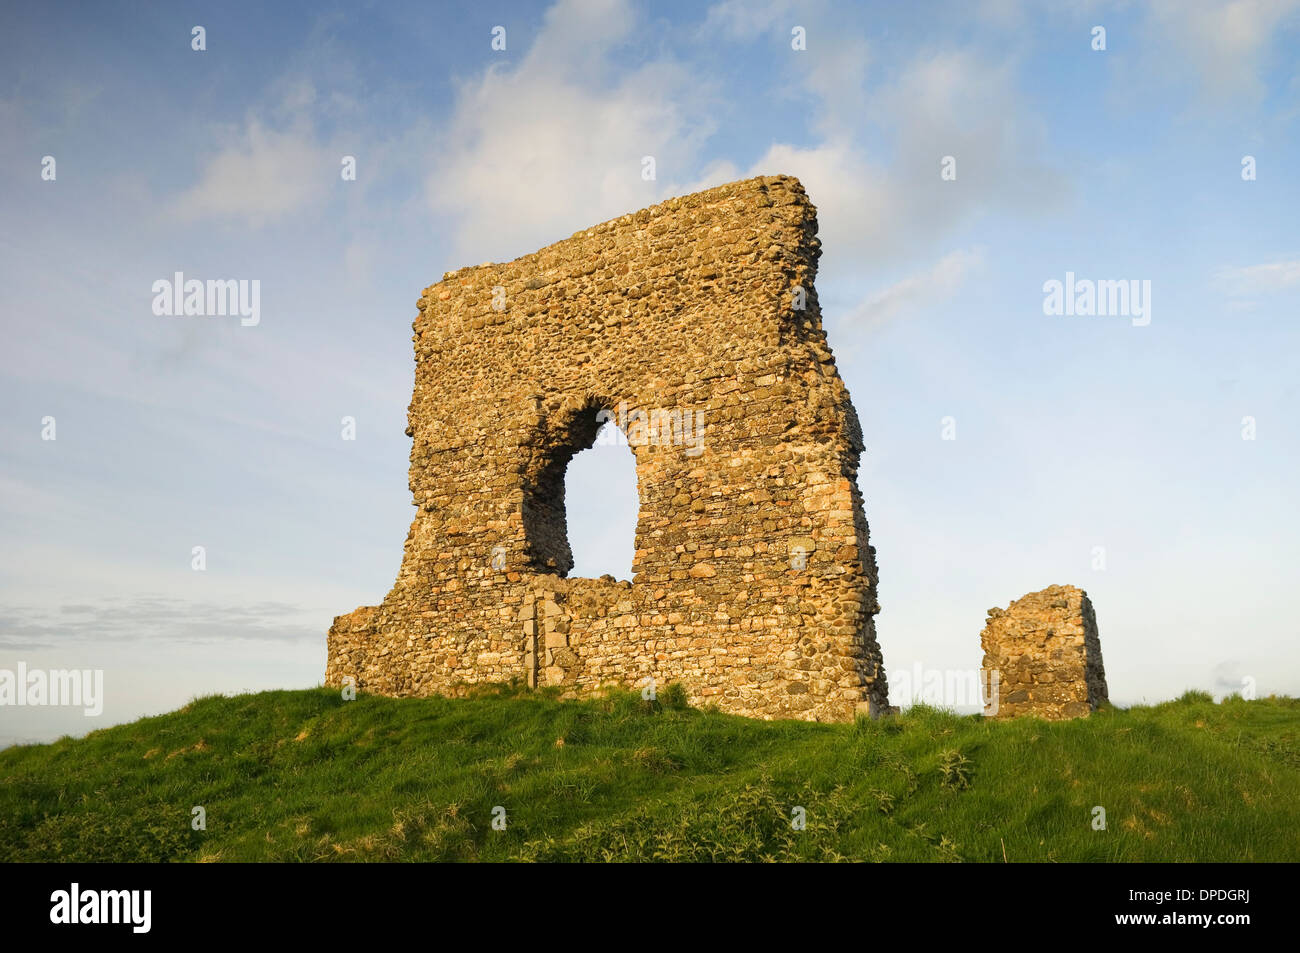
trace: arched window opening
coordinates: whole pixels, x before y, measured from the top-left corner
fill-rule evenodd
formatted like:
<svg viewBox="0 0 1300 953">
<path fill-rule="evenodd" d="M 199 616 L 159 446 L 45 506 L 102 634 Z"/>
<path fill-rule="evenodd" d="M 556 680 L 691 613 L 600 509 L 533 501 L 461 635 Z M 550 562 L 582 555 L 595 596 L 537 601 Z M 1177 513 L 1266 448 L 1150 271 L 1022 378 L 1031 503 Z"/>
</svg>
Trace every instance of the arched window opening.
<svg viewBox="0 0 1300 953">
<path fill-rule="evenodd" d="M 566 574 L 570 577 L 596 578 L 605 574 L 631 581 L 639 503 L 635 457 L 622 431 L 612 422 L 606 422 L 598 431 L 593 444 L 573 457 L 565 472 L 565 503 L 568 539 L 574 567 Z"/>
</svg>

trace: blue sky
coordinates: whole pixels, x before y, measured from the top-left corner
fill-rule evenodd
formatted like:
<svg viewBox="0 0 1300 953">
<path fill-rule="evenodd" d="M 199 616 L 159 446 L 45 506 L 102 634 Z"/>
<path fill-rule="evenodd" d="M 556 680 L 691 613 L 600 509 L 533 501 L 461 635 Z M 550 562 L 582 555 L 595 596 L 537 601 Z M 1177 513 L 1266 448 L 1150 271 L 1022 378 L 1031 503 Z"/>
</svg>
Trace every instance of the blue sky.
<svg viewBox="0 0 1300 953">
<path fill-rule="evenodd" d="M 405 416 L 413 374 L 410 329 L 419 292 L 449 269 L 522 255 L 588 226 L 674 195 L 757 174 L 797 174 L 818 207 L 824 250 L 818 282 L 825 327 L 865 429 L 861 484 L 881 569 L 879 635 L 888 670 L 975 670 L 985 610 L 1054 583 L 1081 585 L 1095 602 L 1112 700 L 1157 701 L 1195 686 L 1221 694 L 1255 678 L 1260 694 L 1300 692 L 1294 575 L 1300 550 L 1296 487 L 1300 288 L 1300 0 L 1047 4 L 1003 0 L 923 4 L 738 3 L 654 5 L 588 0 L 553 4 L 99 4 L 10 10 L 0 39 L 0 591 L 0 666 L 104 668 L 107 699 L 99 720 L 61 709 L 0 709 L 0 741 L 47 739 L 178 706 L 196 694 L 319 684 L 331 617 L 381 600 L 395 577 L 410 517 Z M 598 445 L 572 464 L 569 521 L 580 575 L 628 574 L 637 499 L 629 450 Z M 175 274 L 261 281 L 261 321 L 154 315 L 151 286 Z M 1088 279 L 1151 281 L 1151 320 L 1043 314 L 1044 283 L 1070 273 Z M 194 545 L 207 547 L 207 571 L 190 569 Z M 342 156 L 356 156 L 356 181 L 340 179 Z M 191 50 L 192 26 L 206 28 L 206 51 Z M 356 441 L 340 439 L 342 417 L 356 418 Z M 940 178 L 942 157 L 956 157 L 956 180 Z M 641 179 L 644 155 L 656 157 L 656 180 Z M 506 27 L 506 50 L 490 48 L 495 25 Z M 56 418 L 57 440 L 41 440 L 44 417 Z M 1254 156 L 1257 178 L 1242 179 L 1242 157 Z M 793 27 L 804 27 L 807 49 L 791 49 Z M 1106 50 L 1093 50 L 1093 27 L 1106 28 Z M 56 179 L 41 178 L 44 156 L 56 158 Z M 940 439 L 944 417 L 954 418 L 956 440 Z"/>
</svg>

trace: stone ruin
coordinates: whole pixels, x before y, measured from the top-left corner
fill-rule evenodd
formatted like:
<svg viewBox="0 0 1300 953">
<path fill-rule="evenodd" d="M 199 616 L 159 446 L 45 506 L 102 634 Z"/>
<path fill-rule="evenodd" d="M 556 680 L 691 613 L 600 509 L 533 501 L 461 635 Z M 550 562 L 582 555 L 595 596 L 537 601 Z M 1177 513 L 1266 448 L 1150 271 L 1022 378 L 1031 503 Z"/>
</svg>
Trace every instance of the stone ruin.
<svg viewBox="0 0 1300 953">
<path fill-rule="evenodd" d="M 326 682 L 393 696 L 459 694 L 473 684 L 516 681 L 577 693 L 680 682 L 691 702 L 755 717 L 839 720 L 891 711 L 875 628 L 877 569 L 855 476 L 863 446 L 859 423 L 824 336 L 813 281 L 820 252 L 815 211 L 797 179 L 777 176 L 746 180 L 665 202 L 591 228 L 510 263 L 463 268 L 424 290 L 413 327 L 417 370 L 406 433 L 413 438 L 409 482 L 416 510 L 396 583 L 381 605 L 335 618 L 329 634 Z M 1095 617 L 1086 592 L 1054 585 L 990 613 L 982 637 L 988 716 L 1062 719 L 1086 715 L 1108 700 Z M 635 459 L 640 503 L 632 580 L 574 578 L 566 525 L 565 470 L 573 456 L 593 443 L 606 420 L 623 430 Z"/>
<path fill-rule="evenodd" d="M 1031 715 L 1050 720 L 1061 720 L 1088 715 L 1109 700 L 1095 615 L 1087 593 L 1073 586 L 1053 586 L 1013 601 L 1007 609 L 991 608 L 980 639 L 984 651 L 983 680 L 987 692 L 985 715 L 1004 718 Z"/>
<path fill-rule="evenodd" d="M 612 685 L 633 688 L 679 682 L 691 701 L 750 716 L 842 720 L 887 709 L 885 673 L 875 635 L 877 570 L 856 478 L 863 442 L 858 420 L 825 338 L 813 282 L 820 251 L 815 210 L 797 179 L 774 175 L 683 196 L 590 228 L 508 264 L 486 264 L 449 273 L 422 293 L 414 326 L 416 369 L 407 434 L 413 438 L 408 480 L 416 508 L 397 581 L 382 604 L 336 618 L 328 638 L 327 683 L 398 696 L 459 693 L 474 683 L 517 681 L 577 694 Z M 566 578 L 573 564 L 566 524 L 565 471 L 573 455 L 592 445 L 603 419 L 623 426 L 635 460 L 640 504 L 632 580 Z"/>
</svg>

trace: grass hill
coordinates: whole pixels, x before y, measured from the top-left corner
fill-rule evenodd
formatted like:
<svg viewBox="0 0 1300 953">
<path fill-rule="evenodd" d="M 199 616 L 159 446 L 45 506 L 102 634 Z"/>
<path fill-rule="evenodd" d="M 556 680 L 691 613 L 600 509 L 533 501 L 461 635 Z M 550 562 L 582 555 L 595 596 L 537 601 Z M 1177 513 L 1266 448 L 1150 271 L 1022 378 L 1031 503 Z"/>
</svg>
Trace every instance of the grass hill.
<svg viewBox="0 0 1300 953">
<path fill-rule="evenodd" d="M 1158 706 L 1102 711 L 1087 719 L 1055 724 L 1031 719 L 997 723 L 920 707 L 890 718 L 839 725 L 758 721 L 688 708 L 672 689 L 650 703 L 631 693 L 578 702 L 502 688 L 465 699 L 393 699 L 364 695 L 351 702 L 326 689 L 200 698 L 173 713 L 55 742 L 0 750 L 0 861 L 648 860 L 1095 861 L 1300 861 L 1300 699 L 1213 700 L 1198 692 Z M 192 808 L 206 811 L 206 830 L 192 830 Z M 1105 808 L 1106 830 L 1093 829 L 1095 806 Z M 496 807 L 505 808 L 505 830 L 492 827 Z M 806 829 L 791 828 L 802 807 Z"/>
</svg>

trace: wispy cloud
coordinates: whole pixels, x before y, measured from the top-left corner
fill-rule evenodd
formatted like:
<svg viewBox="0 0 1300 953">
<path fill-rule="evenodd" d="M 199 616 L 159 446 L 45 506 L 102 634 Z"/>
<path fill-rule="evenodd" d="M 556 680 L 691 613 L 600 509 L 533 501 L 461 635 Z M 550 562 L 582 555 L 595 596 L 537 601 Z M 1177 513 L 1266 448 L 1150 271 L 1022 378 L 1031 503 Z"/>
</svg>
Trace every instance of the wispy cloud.
<svg viewBox="0 0 1300 953">
<path fill-rule="evenodd" d="M 848 320 L 854 324 L 878 325 L 894 317 L 907 307 L 918 308 L 949 299 L 970 273 L 982 266 L 984 260 L 983 249 L 978 247 L 949 253 L 927 269 L 913 274 L 870 296 L 851 313 Z"/>
<path fill-rule="evenodd" d="M 1274 293 L 1300 284 L 1300 259 L 1264 263 L 1241 267 L 1227 267 L 1220 270 L 1214 275 L 1213 282 L 1216 288 L 1231 296 L 1241 297 Z"/>
<path fill-rule="evenodd" d="M 134 597 L 127 599 L 106 599 L 93 603 L 66 604 L 56 608 L 17 606 L 0 606 L 0 650 L 20 650 L 72 642 L 167 642 L 171 643 L 224 642 L 235 639 L 321 642 L 322 631 L 300 607 L 281 602 L 263 601 L 246 605 L 199 602 L 160 597 Z"/>
</svg>

